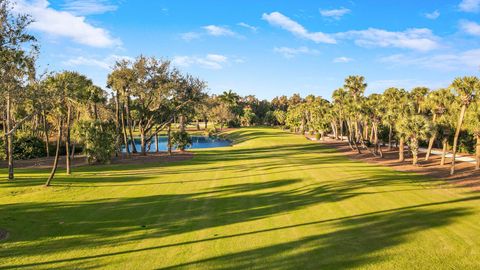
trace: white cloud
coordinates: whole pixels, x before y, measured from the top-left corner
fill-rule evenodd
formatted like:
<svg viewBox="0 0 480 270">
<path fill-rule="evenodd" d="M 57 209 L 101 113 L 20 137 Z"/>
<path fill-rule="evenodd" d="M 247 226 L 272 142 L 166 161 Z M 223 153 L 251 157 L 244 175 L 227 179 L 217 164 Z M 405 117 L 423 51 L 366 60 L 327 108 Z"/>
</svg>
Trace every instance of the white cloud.
<svg viewBox="0 0 480 270">
<path fill-rule="evenodd" d="M 225 36 L 240 38 L 244 37 L 234 32 L 228 28 L 226 27 L 214 25 L 208 25 L 201 28 L 205 31 L 201 32 L 187 32 L 180 34 L 180 38 L 186 41 L 191 41 L 197 39 L 199 39 L 204 36 L 207 35 L 216 37 Z"/>
<path fill-rule="evenodd" d="M 201 38 L 201 34 L 196 32 L 188 32 L 180 34 L 180 36 L 183 40 L 188 41 L 189 41 Z"/>
<path fill-rule="evenodd" d="M 439 38 L 433 34 L 430 29 L 422 28 L 418 28 L 408 29 L 402 32 L 393 32 L 384 30 L 382 29 L 370 28 L 366 30 L 354 31 L 349 31 L 336 34 L 336 37 L 349 39 L 353 39 L 357 45 L 365 47 L 391 47 L 409 49 L 420 51 L 429 51 L 438 48 L 439 46 L 438 42 Z"/>
<path fill-rule="evenodd" d="M 311 40 L 317 43 L 326 43 L 335 44 L 337 39 L 352 39 L 357 45 L 365 47 L 389 47 L 409 49 L 421 51 L 428 51 L 439 47 L 438 42 L 439 38 L 433 34 L 430 29 L 422 28 L 416 28 L 410 29 L 400 32 L 394 32 L 381 29 L 371 28 L 365 30 L 341 32 L 334 34 L 328 34 L 320 32 L 309 32 L 302 25 L 278 12 L 273 12 L 269 14 L 264 13 L 262 18 L 267 21 L 272 25 L 277 26 L 299 37 Z"/>
<path fill-rule="evenodd" d="M 351 10 L 346 8 L 340 8 L 340 9 L 322 10 L 320 10 L 320 14 L 324 17 L 330 17 L 338 20 L 339 19 L 343 16 L 351 12 Z"/>
<path fill-rule="evenodd" d="M 339 57 L 332 60 L 334 61 L 332 62 L 337 63 L 347 63 L 353 61 L 353 59 L 352 58 L 344 57 Z"/>
<path fill-rule="evenodd" d="M 460 22 L 460 28 L 465 32 L 471 35 L 478 36 L 480 36 L 480 24 L 477 23 L 472 21 L 470 21 L 464 20 Z"/>
<path fill-rule="evenodd" d="M 77 15 L 81 15 L 100 14 L 117 10 L 118 7 L 116 5 L 112 4 L 107 0 L 67 0 L 62 6 L 63 10 L 64 10 Z"/>
<path fill-rule="evenodd" d="M 54 36 L 70 38 L 75 42 L 94 47 L 108 47 L 119 46 L 121 43 L 118 39 L 112 38 L 108 31 L 102 28 L 96 27 L 86 22 L 85 17 L 75 15 L 66 11 L 59 11 L 49 7 L 49 2 L 46 0 L 36 0 L 32 2 L 27 2 L 23 0 L 19 0 L 15 7 L 15 11 L 29 14 L 33 17 L 34 21 L 30 26 L 31 28 Z"/>
<path fill-rule="evenodd" d="M 434 20 L 438 18 L 440 16 L 440 12 L 437 10 L 434 11 L 430 13 L 425 13 L 424 16 L 428 19 Z"/>
<path fill-rule="evenodd" d="M 224 65 L 228 63 L 228 57 L 223 55 L 215 54 L 208 54 L 204 57 L 190 56 L 177 56 L 173 58 L 173 64 L 176 65 L 186 67 L 197 65 L 203 68 L 219 70 L 217 69 L 223 69 Z"/>
<path fill-rule="evenodd" d="M 324 43 L 335 44 L 336 40 L 329 35 L 321 32 L 311 32 L 307 31 L 304 27 L 297 22 L 282 14 L 278 12 L 273 12 L 269 14 L 265 13 L 262 16 L 262 18 L 272 25 L 276 26 L 288 31 L 297 36 L 306 39 L 314 41 L 316 43 Z"/>
<path fill-rule="evenodd" d="M 459 3 L 459 8 L 461 11 L 468 12 L 473 12 L 475 13 L 480 11 L 480 0 L 462 0 L 460 4 Z"/>
<path fill-rule="evenodd" d="M 276 47 L 274 48 L 274 52 L 282 54 L 285 58 L 292 58 L 298 55 L 303 54 L 317 54 L 320 52 L 317 50 L 311 49 L 307 47 L 303 46 L 301 47 L 296 48 L 282 47 Z"/>
<path fill-rule="evenodd" d="M 474 49 L 455 53 L 445 53 L 419 57 L 414 55 L 397 54 L 381 58 L 379 62 L 387 63 L 400 66 L 419 67 L 430 69 L 435 69 L 447 71 L 458 70 L 467 70 L 476 71 L 480 65 L 480 49 Z"/>
<path fill-rule="evenodd" d="M 254 32 L 257 32 L 258 31 L 258 27 L 255 27 L 243 22 L 241 22 L 236 25 L 249 29 Z"/>
<path fill-rule="evenodd" d="M 95 67 L 107 70 L 111 70 L 112 67 L 116 61 L 124 59 L 129 60 L 133 60 L 133 58 L 126 56 L 115 55 L 111 55 L 101 59 L 100 59 L 89 57 L 80 56 L 73 58 L 67 60 L 62 62 L 63 65 L 70 67 L 82 66 L 86 66 Z"/>
<path fill-rule="evenodd" d="M 209 26 L 204 26 L 203 29 L 205 29 L 207 33 L 208 34 L 214 36 L 235 36 L 236 34 L 232 31 L 225 27 L 213 25 L 207 25 Z"/>
</svg>

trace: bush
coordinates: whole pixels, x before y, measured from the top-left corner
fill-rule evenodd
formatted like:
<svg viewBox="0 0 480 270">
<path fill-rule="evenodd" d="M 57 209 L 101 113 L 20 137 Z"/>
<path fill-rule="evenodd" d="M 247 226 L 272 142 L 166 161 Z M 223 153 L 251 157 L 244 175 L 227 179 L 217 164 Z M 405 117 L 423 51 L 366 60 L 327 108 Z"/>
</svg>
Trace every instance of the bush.
<svg viewBox="0 0 480 270">
<path fill-rule="evenodd" d="M 115 151 L 115 129 L 113 123 L 103 123 L 97 120 L 93 120 L 89 121 L 79 121 L 74 128 L 74 132 L 75 134 L 83 144 L 83 150 L 89 164 L 96 163 L 109 163 Z"/>
<path fill-rule="evenodd" d="M 19 133 L 15 137 L 13 141 L 13 158 L 19 160 L 32 159 L 46 156 L 45 144 L 42 140 L 37 137 L 27 134 L 23 134 Z M 4 148 L 3 144 L 2 146 L 3 150 Z"/>
<path fill-rule="evenodd" d="M 318 142 L 321 138 L 321 135 L 318 131 L 315 135 L 315 138 Z"/>
<path fill-rule="evenodd" d="M 6 157 L 5 146 L 3 138 L 3 134 L 2 133 L 2 138 L 0 138 L 0 160 L 6 160 Z"/>
<path fill-rule="evenodd" d="M 192 145 L 192 139 L 188 133 L 184 131 L 185 132 L 177 131 L 179 132 L 174 132 L 172 135 L 172 142 L 175 147 L 180 150 L 183 151 L 188 147 Z"/>
<path fill-rule="evenodd" d="M 217 128 L 213 127 L 214 128 L 209 128 L 205 130 L 204 134 L 206 135 L 204 136 L 213 137 L 217 137 L 219 132 Z"/>
</svg>

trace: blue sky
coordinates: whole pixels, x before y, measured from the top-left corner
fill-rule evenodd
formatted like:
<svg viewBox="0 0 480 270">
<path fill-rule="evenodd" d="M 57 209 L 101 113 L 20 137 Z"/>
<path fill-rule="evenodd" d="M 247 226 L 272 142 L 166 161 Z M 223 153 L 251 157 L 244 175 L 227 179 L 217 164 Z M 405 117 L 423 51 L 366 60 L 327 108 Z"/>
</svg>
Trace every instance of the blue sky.
<svg viewBox="0 0 480 270">
<path fill-rule="evenodd" d="M 389 87 L 410 88 L 421 85 L 433 88 L 446 87 L 457 76 L 480 75 L 480 0 L 423 1 L 292 1 L 235 1 L 87 0 L 17 0 L 16 11 L 31 13 L 36 22 L 30 26 L 41 42 L 40 66 L 52 70 L 77 70 L 92 78 L 97 85 L 104 87 L 109 68 L 116 59 L 133 58 L 141 54 L 169 59 L 182 70 L 200 77 L 208 82 L 210 93 L 218 93 L 231 88 L 242 95 L 253 94 L 260 98 L 270 99 L 276 95 L 299 93 L 303 95 L 314 94 L 329 98 L 333 90 L 342 86 L 345 76 L 356 74 L 365 76 L 369 85 L 367 93 L 380 92 Z"/>
</svg>

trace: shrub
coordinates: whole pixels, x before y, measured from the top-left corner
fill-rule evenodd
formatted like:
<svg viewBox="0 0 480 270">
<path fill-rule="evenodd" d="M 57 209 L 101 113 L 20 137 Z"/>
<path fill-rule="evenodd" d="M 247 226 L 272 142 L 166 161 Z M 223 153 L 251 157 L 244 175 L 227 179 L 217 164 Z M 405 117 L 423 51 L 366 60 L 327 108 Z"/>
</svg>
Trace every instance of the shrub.
<svg viewBox="0 0 480 270">
<path fill-rule="evenodd" d="M 0 138 L 0 160 L 6 160 L 5 144 L 4 143 L 3 135 L 2 133 L 2 138 Z"/>
<path fill-rule="evenodd" d="M 183 151 L 188 147 L 192 145 L 192 139 L 188 133 L 184 131 L 185 132 L 177 131 L 179 132 L 174 132 L 172 135 L 172 142 L 175 147 L 180 150 Z"/>
<path fill-rule="evenodd" d="M 320 140 L 321 136 L 322 135 L 318 132 L 315 134 L 315 138 L 317 141 Z"/>
<path fill-rule="evenodd" d="M 25 134 L 19 133 L 15 137 L 13 141 L 13 158 L 18 160 L 25 159 L 30 159 L 42 157 L 46 156 L 45 144 L 42 140 L 35 136 L 29 134 Z"/>
<path fill-rule="evenodd" d="M 205 136 L 212 137 L 217 137 L 219 132 L 218 133 L 218 129 L 214 127 L 210 128 L 209 128 L 205 130 Z"/>
<path fill-rule="evenodd" d="M 115 151 L 115 129 L 113 123 L 103 123 L 97 120 L 93 120 L 89 121 L 79 121 L 74 128 L 74 133 L 83 144 L 83 150 L 89 164 L 96 163 L 109 163 L 111 158 Z"/>
</svg>

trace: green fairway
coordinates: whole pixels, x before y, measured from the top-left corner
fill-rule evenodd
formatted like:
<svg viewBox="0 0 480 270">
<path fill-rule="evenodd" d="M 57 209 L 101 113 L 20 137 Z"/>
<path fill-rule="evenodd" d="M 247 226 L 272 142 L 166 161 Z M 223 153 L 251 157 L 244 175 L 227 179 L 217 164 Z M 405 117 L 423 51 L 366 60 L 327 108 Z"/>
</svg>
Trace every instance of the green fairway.
<svg viewBox="0 0 480 270">
<path fill-rule="evenodd" d="M 231 131 L 231 136 L 236 142 L 235 146 L 215 149 L 196 150 L 194 160 L 173 163 L 123 166 L 114 165 L 74 168 L 74 174 L 68 178 L 61 169 L 51 188 L 42 187 L 49 171 L 17 170 L 16 182 L 5 181 L 6 169 L 0 169 L 0 227 L 10 232 L 9 240 L 0 242 L 0 269 L 32 268 L 39 269 L 80 269 L 93 268 L 124 269 L 167 269 L 171 268 L 214 269 L 337 269 L 356 268 L 381 269 L 480 269 L 480 194 L 469 190 L 446 186 L 427 178 L 349 159 L 329 148 L 277 129 L 248 128 Z"/>
</svg>

